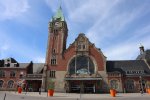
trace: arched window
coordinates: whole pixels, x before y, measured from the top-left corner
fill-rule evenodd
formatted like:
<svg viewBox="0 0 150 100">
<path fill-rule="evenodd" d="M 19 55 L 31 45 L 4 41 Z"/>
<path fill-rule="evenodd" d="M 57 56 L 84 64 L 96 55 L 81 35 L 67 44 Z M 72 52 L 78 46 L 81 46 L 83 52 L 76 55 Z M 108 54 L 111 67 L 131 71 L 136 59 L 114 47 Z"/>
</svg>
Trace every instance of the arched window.
<svg viewBox="0 0 150 100">
<path fill-rule="evenodd" d="M 2 80 L 0 80 L 0 88 L 4 87 L 3 86 L 4 81 Z"/>
<path fill-rule="evenodd" d="M 132 79 L 126 81 L 126 89 L 129 90 L 134 90 L 134 80 L 130 80 Z"/>
<path fill-rule="evenodd" d="M 69 73 L 72 74 L 76 74 L 74 73 L 79 74 L 94 74 L 94 70 L 95 68 L 93 62 L 90 58 L 90 57 L 82 55 L 83 56 L 77 56 L 73 58 L 69 64 Z"/>
<path fill-rule="evenodd" d="M 7 89 L 8 88 L 13 88 L 14 82 L 15 81 L 12 80 L 8 81 Z"/>
<path fill-rule="evenodd" d="M 111 80 L 110 83 L 110 87 L 113 89 L 118 89 L 118 85 L 119 87 L 118 82 L 117 80 Z"/>
<path fill-rule="evenodd" d="M 15 71 L 10 71 L 10 77 L 15 77 L 16 73 Z"/>
<path fill-rule="evenodd" d="M 5 72 L 2 70 L 0 70 L 0 77 L 5 77 Z"/>
<path fill-rule="evenodd" d="M 54 55 L 56 51 L 54 50 L 56 49 L 53 49 L 53 53 Z"/>
</svg>

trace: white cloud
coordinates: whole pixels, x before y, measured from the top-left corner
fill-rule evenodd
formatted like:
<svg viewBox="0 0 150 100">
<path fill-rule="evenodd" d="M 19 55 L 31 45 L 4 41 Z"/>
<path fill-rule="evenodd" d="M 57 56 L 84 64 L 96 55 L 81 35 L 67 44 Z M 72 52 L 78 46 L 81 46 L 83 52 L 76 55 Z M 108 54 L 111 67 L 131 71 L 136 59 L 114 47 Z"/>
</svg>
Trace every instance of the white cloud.
<svg viewBox="0 0 150 100">
<path fill-rule="evenodd" d="M 11 19 L 15 18 L 21 15 L 27 11 L 29 7 L 28 0 L 1 0 L 0 3 L 0 20 L 4 20 Z"/>
<path fill-rule="evenodd" d="M 143 27 L 139 29 L 138 29 L 133 32 L 134 36 L 130 36 L 132 37 L 126 41 L 121 41 L 121 42 L 117 44 L 113 44 L 113 42 L 112 42 L 110 47 L 106 47 L 104 50 L 104 52 L 105 56 L 109 59 L 108 60 L 112 59 L 110 60 L 119 60 L 128 59 L 126 60 L 131 59 L 136 59 L 136 58 L 139 54 L 140 53 L 139 48 L 141 42 L 146 48 L 150 48 L 150 44 L 149 46 L 150 40 L 150 35 L 149 37 L 150 29 L 150 25 L 148 25 Z"/>
<path fill-rule="evenodd" d="M 118 0 L 112 0 L 114 1 L 106 0 L 87 0 L 85 1 L 81 3 L 80 2 L 79 5 L 75 10 L 74 8 L 72 12 L 71 10 L 69 13 L 69 20 L 73 21 L 71 22 L 76 22 L 76 23 L 80 22 L 84 23 L 83 22 L 89 21 L 87 22 L 91 21 L 95 22 L 96 21 L 103 17 L 109 9 L 117 3 L 118 3 Z M 70 6 L 67 8 L 69 9 L 72 7 Z M 77 5 L 78 5 L 78 3 L 76 4 Z"/>
<path fill-rule="evenodd" d="M 0 59 L 8 58 L 9 57 L 15 57 L 13 58 L 17 59 L 19 58 L 18 62 L 23 62 L 21 61 L 25 62 L 24 61 L 28 62 L 32 60 L 36 62 L 44 62 L 44 60 L 45 52 L 42 52 L 37 49 L 34 48 L 35 46 L 24 43 L 19 40 L 14 39 L 8 35 L 8 33 L 1 30 L 0 31 L 0 37 L 1 35 L 0 44 Z"/>
<path fill-rule="evenodd" d="M 106 39 L 111 38 L 117 37 L 120 34 L 124 35 L 123 34 L 121 31 L 128 28 L 128 26 L 127 25 L 134 21 L 136 19 L 140 17 L 146 13 L 147 13 L 145 5 L 140 6 L 130 10 L 131 11 L 127 10 L 117 13 L 117 9 L 116 8 L 117 4 L 113 6 L 112 5 L 111 9 L 108 10 L 104 13 L 106 13 L 103 17 L 98 19 L 92 27 L 87 31 L 87 35 L 91 41 L 97 44 L 98 45 L 100 45 L 101 41 L 105 41 Z M 115 13 L 110 13 L 110 12 L 114 12 Z"/>
</svg>

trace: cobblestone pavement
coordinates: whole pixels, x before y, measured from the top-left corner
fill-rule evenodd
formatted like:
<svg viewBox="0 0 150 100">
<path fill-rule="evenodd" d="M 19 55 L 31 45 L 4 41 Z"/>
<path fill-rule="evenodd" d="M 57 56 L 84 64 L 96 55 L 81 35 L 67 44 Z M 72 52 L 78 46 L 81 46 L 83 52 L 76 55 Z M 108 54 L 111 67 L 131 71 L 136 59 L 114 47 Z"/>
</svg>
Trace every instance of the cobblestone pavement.
<svg viewBox="0 0 150 100">
<path fill-rule="evenodd" d="M 81 94 L 69 93 L 55 93 L 53 97 L 47 97 L 47 93 L 46 92 L 42 92 L 40 96 L 38 92 L 29 92 L 27 93 L 23 92 L 20 94 L 16 93 L 18 92 L 1 91 L 0 92 L 0 100 L 4 100 L 5 93 L 6 93 L 6 97 L 5 100 L 150 100 L 150 94 L 144 93 L 146 94 L 141 95 L 140 93 L 117 93 L 116 97 L 111 97 L 110 94 L 83 94 L 79 95 Z"/>
</svg>

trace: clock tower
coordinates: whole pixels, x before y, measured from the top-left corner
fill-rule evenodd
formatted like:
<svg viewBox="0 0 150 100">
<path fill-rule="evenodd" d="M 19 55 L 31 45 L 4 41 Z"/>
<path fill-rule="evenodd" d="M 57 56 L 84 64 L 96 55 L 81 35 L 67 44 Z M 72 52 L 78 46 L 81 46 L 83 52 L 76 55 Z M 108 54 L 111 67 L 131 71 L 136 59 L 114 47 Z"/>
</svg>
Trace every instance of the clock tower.
<svg viewBox="0 0 150 100">
<path fill-rule="evenodd" d="M 60 6 L 55 15 L 55 17 L 54 15 L 49 23 L 49 27 L 48 28 L 49 32 L 48 39 L 47 51 L 46 56 L 46 64 L 49 66 L 55 66 L 59 65 L 59 63 L 62 59 L 63 54 L 66 49 L 66 42 L 68 34 L 68 31 L 67 24 L 63 15 L 61 7 Z"/>
</svg>

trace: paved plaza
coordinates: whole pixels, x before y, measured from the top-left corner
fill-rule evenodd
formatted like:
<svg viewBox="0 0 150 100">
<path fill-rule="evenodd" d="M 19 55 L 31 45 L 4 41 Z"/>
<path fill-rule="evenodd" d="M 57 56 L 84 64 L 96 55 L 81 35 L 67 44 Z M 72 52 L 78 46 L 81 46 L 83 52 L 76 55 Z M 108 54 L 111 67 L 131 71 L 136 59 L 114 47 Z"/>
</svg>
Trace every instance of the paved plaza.
<svg viewBox="0 0 150 100">
<path fill-rule="evenodd" d="M 38 92 L 30 92 L 26 93 L 24 92 L 20 94 L 19 94 L 16 92 L 0 91 L 0 100 L 4 100 L 5 93 L 6 95 L 5 100 L 150 100 L 150 94 L 145 93 L 142 95 L 139 93 L 119 93 L 115 96 L 117 97 L 111 97 L 110 94 L 83 94 L 79 95 L 81 94 L 69 93 L 55 93 L 53 97 L 47 97 L 47 93 L 46 92 L 42 92 L 40 96 Z"/>
</svg>

